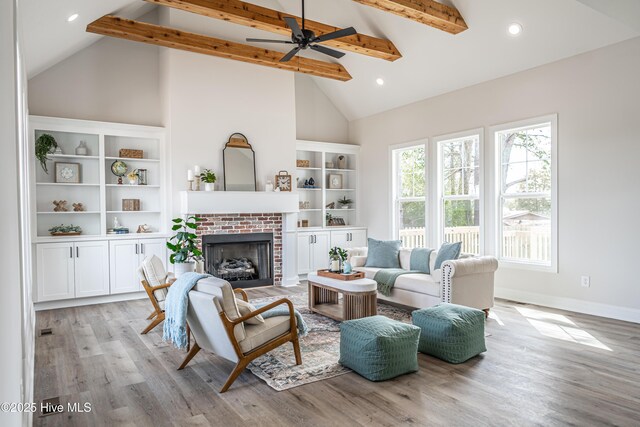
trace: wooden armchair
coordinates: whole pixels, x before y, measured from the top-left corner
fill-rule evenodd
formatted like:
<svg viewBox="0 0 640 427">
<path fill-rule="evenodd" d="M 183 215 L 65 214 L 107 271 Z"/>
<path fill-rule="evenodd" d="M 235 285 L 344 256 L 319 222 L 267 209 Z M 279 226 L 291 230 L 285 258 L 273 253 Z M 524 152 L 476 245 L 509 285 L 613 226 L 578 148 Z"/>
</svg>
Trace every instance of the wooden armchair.
<svg viewBox="0 0 640 427">
<path fill-rule="evenodd" d="M 292 342 L 297 366 L 302 363 L 293 304 L 286 298 L 281 299 L 241 316 L 237 306 L 235 294 L 240 294 L 242 300 L 247 301 L 247 294 L 240 289 L 233 290 L 228 282 L 214 277 L 201 280 L 189 294 L 189 305 L 187 313 L 187 319 L 195 339 L 195 343 L 178 369 L 183 369 L 202 348 L 237 364 L 220 391 L 222 393 L 226 391 L 252 360 L 288 342 Z M 283 304 L 288 305 L 288 314 L 284 316 L 277 316 L 264 319 L 264 323 L 247 325 L 246 321 L 270 309 Z"/>
<path fill-rule="evenodd" d="M 142 284 L 152 304 L 154 310 L 147 319 L 153 321 L 140 333 L 146 334 L 162 322 L 165 318 L 164 305 L 168 289 L 175 280 L 171 273 L 166 272 L 160 259 L 154 255 L 145 259 L 138 269 L 138 274 Z"/>
</svg>

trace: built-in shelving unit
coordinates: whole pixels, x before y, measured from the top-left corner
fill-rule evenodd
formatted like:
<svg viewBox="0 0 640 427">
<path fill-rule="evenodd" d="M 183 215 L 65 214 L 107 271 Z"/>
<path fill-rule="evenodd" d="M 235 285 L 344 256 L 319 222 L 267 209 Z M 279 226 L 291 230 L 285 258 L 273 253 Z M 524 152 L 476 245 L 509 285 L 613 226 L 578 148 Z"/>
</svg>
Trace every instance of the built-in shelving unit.
<svg viewBox="0 0 640 427">
<path fill-rule="evenodd" d="M 81 236 L 113 236 L 106 231 L 112 227 L 116 216 L 120 225 L 129 228 L 130 233 L 135 233 L 139 225 L 148 224 L 153 232 L 161 234 L 166 232 L 166 219 L 163 214 L 166 210 L 166 169 L 164 165 L 164 130 L 160 128 L 44 117 L 30 116 L 32 150 L 36 139 L 45 133 L 53 136 L 61 149 L 62 154 L 50 154 L 47 163 L 48 173 L 43 170 L 32 151 L 30 179 L 33 184 L 32 205 L 36 211 L 32 223 L 33 242 L 50 237 L 48 230 L 55 225 L 79 225 L 83 231 Z M 147 185 L 130 185 L 126 176 L 122 178 L 122 184 L 118 184 L 118 177 L 111 172 L 111 165 L 118 160 L 125 162 L 129 170 L 147 169 Z M 79 183 L 56 182 L 56 163 L 70 163 L 78 166 L 79 173 Z M 123 211 L 123 199 L 140 199 L 140 211 Z M 121 158 L 120 149 L 135 149 L 143 151 L 143 158 Z M 53 200 L 67 200 L 67 212 L 54 212 Z M 87 146 L 87 155 L 74 154 L 81 141 Z M 72 203 L 83 203 L 85 211 L 74 212 Z"/>
<path fill-rule="evenodd" d="M 345 224 L 341 227 L 352 227 L 358 225 L 357 199 L 358 185 L 357 179 L 359 146 L 352 145 L 306 141 L 297 141 L 297 160 L 308 161 L 309 167 L 296 167 L 297 188 L 301 204 L 299 215 L 299 221 L 306 221 L 307 227 L 299 227 L 299 231 L 321 228 L 334 227 L 329 225 L 327 221 L 328 216 L 342 218 Z M 342 209 L 338 200 L 345 198 L 352 200 L 348 208 Z M 309 182 L 312 177 L 316 188 L 305 188 L 305 182 Z M 334 203 L 333 208 L 327 206 Z M 308 207 L 302 207 L 306 202 Z"/>
</svg>

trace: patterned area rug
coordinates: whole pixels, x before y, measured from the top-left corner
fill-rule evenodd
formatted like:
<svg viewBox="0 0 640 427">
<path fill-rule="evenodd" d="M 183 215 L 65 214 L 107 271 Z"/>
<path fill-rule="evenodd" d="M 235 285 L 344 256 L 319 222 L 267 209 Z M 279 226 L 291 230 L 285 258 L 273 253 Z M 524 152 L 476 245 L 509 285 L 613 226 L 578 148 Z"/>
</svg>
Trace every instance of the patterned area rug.
<svg viewBox="0 0 640 427">
<path fill-rule="evenodd" d="M 300 345 L 303 362 L 300 366 L 295 365 L 295 357 L 291 344 L 286 344 L 253 361 L 248 367 L 251 372 L 266 382 L 269 386 L 278 391 L 286 390 L 295 387 L 345 374 L 352 371 L 338 363 L 340 350 L 340 340 L 339 323 L 327 317 L 311 312 L 308 307 L 307 293 L 286 296 L 293 302 L 295 307 L 302 315 L 309 329 L 308 335 L 300 338 Z M 407 323 L 411 323 L 411 315 L 409 311 L 386 304 L 378 302 L 378 314 Z M 281 296 L 250 300 L 252 304 L 268 303 L 283 297 Z"/>
</svg>

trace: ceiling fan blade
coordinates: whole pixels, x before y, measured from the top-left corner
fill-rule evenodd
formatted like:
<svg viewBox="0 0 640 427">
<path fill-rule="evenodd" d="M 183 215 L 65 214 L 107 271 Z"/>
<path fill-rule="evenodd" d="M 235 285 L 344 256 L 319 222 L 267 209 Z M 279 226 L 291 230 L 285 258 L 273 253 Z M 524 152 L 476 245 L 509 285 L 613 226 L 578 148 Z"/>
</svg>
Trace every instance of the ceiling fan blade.
<svg viewBox="0 0 640 427">
<path fill-rule="evenodd" d="M 281 58 L 279 62 L 287 62 L 293 58 L 298 52 L 301 49 L 299 48 L 301 47 L 297 46 L 288 53 L 283 57 Z"/>
<path fill-rule="evenodd" d="M 249 42 L 256 42 L 273 43 L 290 44 L 294 44 L 292 41 L 288 40 L 281 40 L 263 39 L 251 38 L 247 38 L 246 41 Z"/>
<path fill-rule="evenodd" d="M 287 24 L 292 31 L 293 34 L 295 38 L 298 38 L 303 39 L 304 35 L 296 19 L 292 17 L 285 17 L 284 19 Z"/>
<path fill-rule="evenodd" d="M 330 40 L 336 39 L 355 34 L 358 32 L 352 27 L 347 28 L 343 29 L 330 33 L 319 36 L 310 41 L 313 42 L 322 42 Z"/>
<path fill-rule="evenodd" d="M 339 58 L 344 57 L 345 53 L 334 50 L 320 45 L 313 45 L 309 46 L 311 49 L 330 56 L 334 58 Z"/>
</svg>

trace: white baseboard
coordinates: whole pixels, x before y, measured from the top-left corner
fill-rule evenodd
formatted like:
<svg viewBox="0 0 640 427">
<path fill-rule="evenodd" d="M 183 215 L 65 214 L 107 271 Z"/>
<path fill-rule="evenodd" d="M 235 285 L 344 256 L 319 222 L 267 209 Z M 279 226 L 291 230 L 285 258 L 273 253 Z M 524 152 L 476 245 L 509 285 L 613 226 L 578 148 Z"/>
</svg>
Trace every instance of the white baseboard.
<svg viewBox="0 0 640 427">
<path fill-rule="evenodd" d="M 520 302 L 533 304 L 580 313 L 598 316 L 636 323 L 640 323 L 640 309 L 629 308 L 570 298 L 553 296 L 517 290 L 502 288 L 495 288 L 495 297 Z"/>
<path fill-rule="evenodd" d="M 297 275 L 295 276 L 290 277 L 286 278 L 283 278 L 281 285 L 283 287 L 290 287 L 298 285 L 300 282 L 298 277 Z"/>
<path fill-rule="evenodd" d="M 34 307 L 36 311 L 82 306 L 107 303 L 141 299 L 147 299 L 148 297 L 145 292 L 135 292 L 133 293 L 101 296 L 55 301 L 51 301 L 35 303 Z"/>
</svg>

